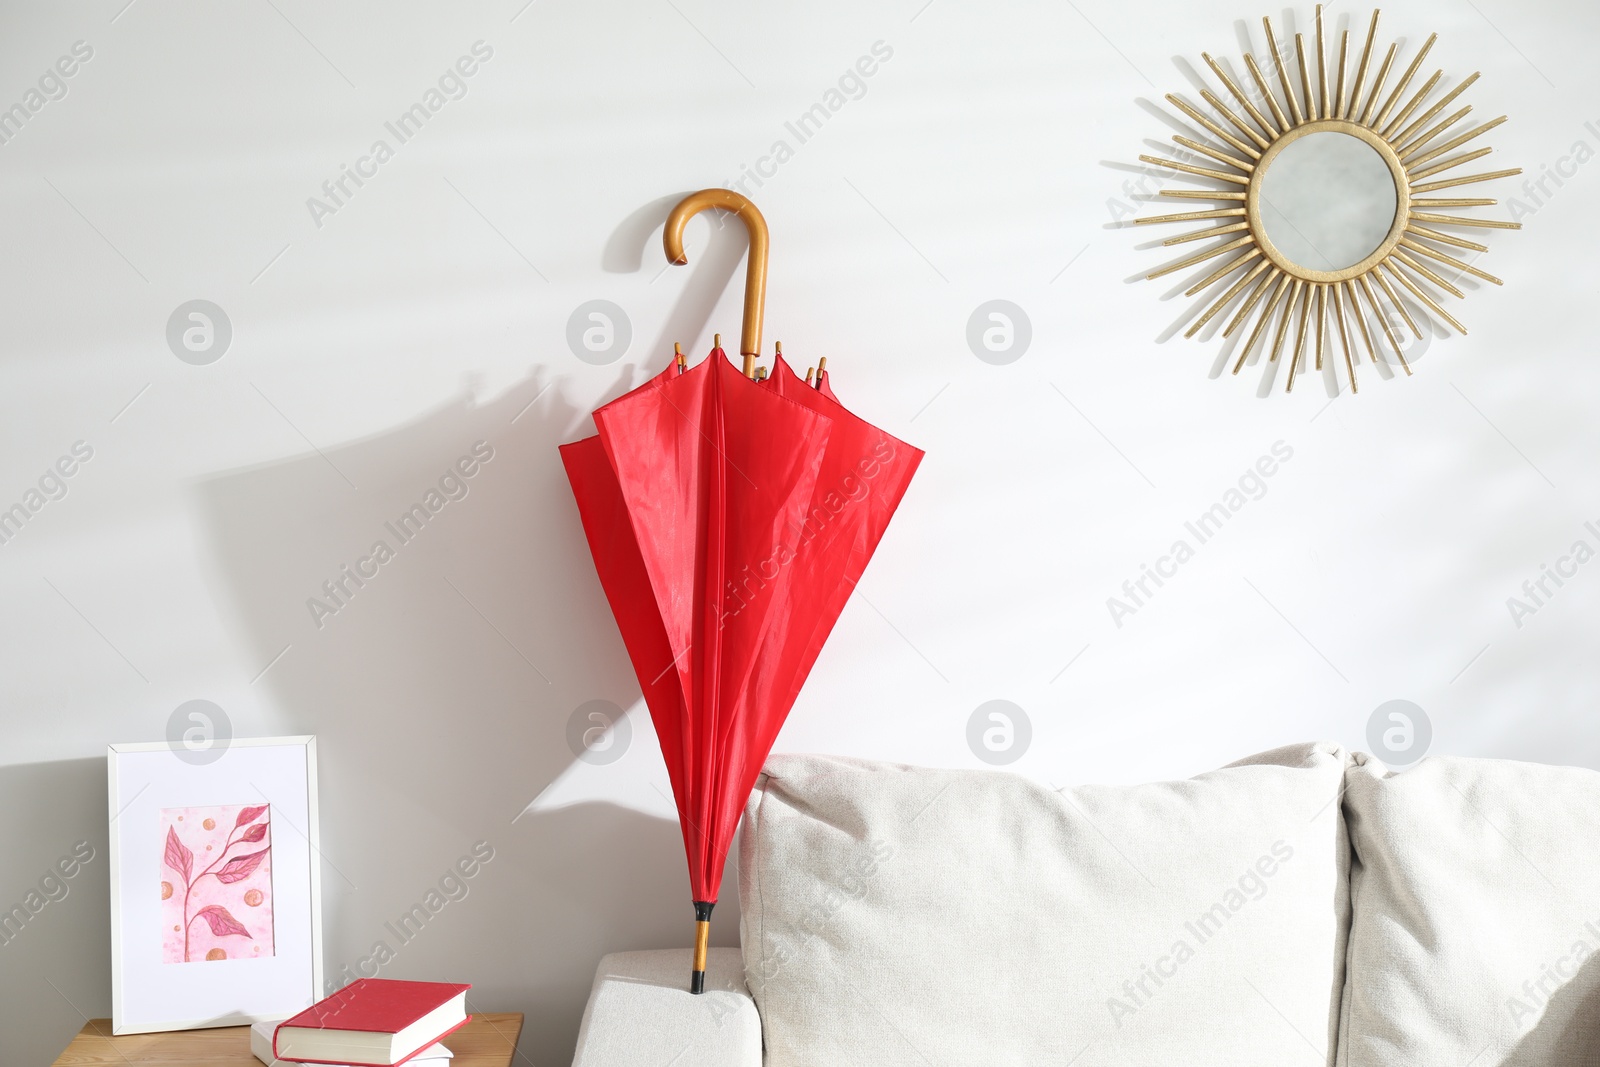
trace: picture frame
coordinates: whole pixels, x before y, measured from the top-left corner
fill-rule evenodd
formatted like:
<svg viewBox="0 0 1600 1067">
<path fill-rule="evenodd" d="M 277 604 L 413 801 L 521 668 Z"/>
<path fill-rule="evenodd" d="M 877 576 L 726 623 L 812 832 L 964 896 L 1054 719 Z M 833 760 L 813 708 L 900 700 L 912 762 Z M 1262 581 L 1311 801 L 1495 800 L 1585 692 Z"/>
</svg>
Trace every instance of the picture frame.
<svg viewBox="0 0 1600 1067">
<path fill-rule="evenodd" d="M 320 867 L 315 736 L 234 739 L 200 748 L 166 742 L 111 744 L 107 758 L 114 1035 L 240 1025 L 282 1019 L 310 1006 L 322 996 Z"/>
</svg>

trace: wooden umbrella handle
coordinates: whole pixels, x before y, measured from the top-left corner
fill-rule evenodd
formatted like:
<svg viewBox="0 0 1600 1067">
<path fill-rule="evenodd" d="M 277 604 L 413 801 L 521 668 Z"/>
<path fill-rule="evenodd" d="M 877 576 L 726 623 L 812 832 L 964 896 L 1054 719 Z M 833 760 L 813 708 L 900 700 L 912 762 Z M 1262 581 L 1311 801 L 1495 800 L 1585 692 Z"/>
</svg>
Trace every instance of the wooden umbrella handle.
<svg viewBox="0 0 1600 1067">
<path fill-rule="evenodd" d="M 667 218 L 663 235 L 664 250 L 670 263 L 681 266 L 687 263 L 683 242 L 684 229 L 691 217 L 710 208 L 720 208 L 735 213 L 748 230 L 749 246 L 740 351 L 744 358 L 743 371 L 747 378 L 755 375 L 754 363 L 760 352 L 764 309 L 769 233 L 765 220 L 751 200 L 735 191 L 723 188 L 709 188 L 690 194 L 674 207 Z"/>
</svg>

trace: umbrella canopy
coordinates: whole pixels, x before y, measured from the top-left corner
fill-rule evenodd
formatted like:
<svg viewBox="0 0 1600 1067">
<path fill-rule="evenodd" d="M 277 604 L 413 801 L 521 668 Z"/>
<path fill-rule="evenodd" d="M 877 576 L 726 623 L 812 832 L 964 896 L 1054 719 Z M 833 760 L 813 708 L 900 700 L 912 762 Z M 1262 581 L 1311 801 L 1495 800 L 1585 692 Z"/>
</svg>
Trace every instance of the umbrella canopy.
<svg viewBox="0 0 1600 1067">
<path fill-rule="evenodd" d="M 693 370 L 676 360 L 664 373 L 594 413 L 597 435 L 560 448 L 596 567 L 651 714 L 669 771 L 689 865 L 691 894 L 699 924 L 693 990 L 703 985 L 705 937 L 731 840 L 752 786 L 811 668 L 909 484 L 923 453 L 846 411 L 827 386 L 812 388 L 779 358 L 763 381 L 748 377 L 759 348 L 760 308 L 752 319 L 748 287 L 743 348 L 747 372 L 736 369 L 719 346 Z M 756 260 L 755 207 L 735 192 L 710 190 L 678 205 L 676 231 L 702 205 L 733 207 L 752 229 L 752 261 Z M 760 245 L 763 276 L 765 244 L 763 224 Z"/>
</svg>

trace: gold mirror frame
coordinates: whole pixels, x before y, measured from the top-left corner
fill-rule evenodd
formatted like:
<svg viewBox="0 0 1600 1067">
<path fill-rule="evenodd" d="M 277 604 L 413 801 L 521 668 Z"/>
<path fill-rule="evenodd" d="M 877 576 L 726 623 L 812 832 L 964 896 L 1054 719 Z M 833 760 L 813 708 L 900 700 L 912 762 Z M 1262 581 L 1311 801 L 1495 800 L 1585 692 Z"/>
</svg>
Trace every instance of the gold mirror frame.
<svg viewBox="0 0 1600 1067">
<path fill-rule="evenodd" d="M 1351 389 L 1358 392 L 1354 335 L 1362 341 L 1373 365 L 1379 362 L 1374 334 L 1381 334 L 1406 374 L 1411 375 L 1392 315 L 1419 339 L 1431 317 L 1465 335 L 1466 329 L 1441 306 L 1440 292 L 1461 299 L 1465 295 L 1441 270 L 1502 285 L 1502 281 L 1437 246 L 1487 253 L 1487 246 L 1432 227 L 1520 229 L 1520 223 L 1436 213 L 1433 209 L 1493 206 L 1496 199 L 1425 196 L 1431 192 L 1521 174 L 1520 167 L 1444 179 L 1434 177 L 1491 153 L 1488 147 L 1448 154 L 1505 121 L 1504 115 L 1452 136 L 1448 131 L 1472 110 L 1469 104 L 1429 127 L 1435 118 L 1479 78 L 1475 72 L 1429 103 L 1445 72 L 1437 70 L 1404 104 L 1396 108 L 1438 37 L 1431 34 L 1385 98 L 1381 93 L 1400 46 L 1392 43 L 1363 95 L 1381 13 L 1374 10 L 1351 83 L 1345 86 L 1351 31 L 1342 31 L 1333 79 L 1327 62 L 1321 5 L 1315 6 L 1315 84 L 1303 34 L 1293 35 L 1298 93 L 1268 17 L 1262 21 L 1282 95 L 1273 91 L 1252 54 L 1242 60 L 1258 95 L 1252 98 L 1209 53 L 1201 56 L 1243 114 L 1205 88 L 1199 93 L 1217 119 L 1173 93 L 1165 99 L 1209 136 L 1172 137 L 1197 163 L 1140 155 L 1140 161 L 1228 186 L 1214 189 L 1161 189 L 1160 196 L 1218 202 L 1214 209 L 1139 218 L 1137 224 L 1217 221 L 1215 226 L 1163 241 L 1163 247 L 1222 236 L 1225 242 L 1146 274 L 1152 280 L 1230 253 L 1230 259 L 1184 292 L 1193 297 L 1244 271 L 1185 331 L 1190 338 L 1241 295 L 1246 294 L 1221 333 L 1227 339 L 1247 321 L 1254 323 L 1231 370 L 1237 376 L 1277 316 L 1267 361 L 1275 363 L 1295 329 L 1285 389 L 1291 392 L 1309 342 L 1319 372 L 1337 331 Z M 1363 260 L 1339 271 L 1314 270 L 1289 260 L 1269 239 L 1261 214 L 1261 189 L 1271 164 L 1288 144 L 1318 132 L 1338 132 L 1363 140 L 1386 162 L 1395 184 L 1396 214 L 1385 239 Z M 1382 330 L 1368 329 L 1366 312 L 1374 314 Z M 1197 164 L 1221 163 L 1227 171 Z"/>
</svg>

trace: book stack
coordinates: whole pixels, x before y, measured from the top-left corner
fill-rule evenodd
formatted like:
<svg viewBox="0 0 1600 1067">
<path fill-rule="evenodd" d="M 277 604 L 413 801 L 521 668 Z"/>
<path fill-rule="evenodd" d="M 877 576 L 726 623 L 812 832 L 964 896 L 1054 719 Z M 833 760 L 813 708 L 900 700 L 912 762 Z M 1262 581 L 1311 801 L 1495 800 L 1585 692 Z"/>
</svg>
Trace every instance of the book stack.
<svg viewBox="0 0 1600 1067">
<path fill-rule="evenodd" d="M 285 1067 L 305 1063 L 349 1067 L 448 1067 L 452 1052 L 438 1041 L 470 1020 L 465 1009 L 465 993 L 471 985 L 375 979 L 360 979 L 288 1020 L 253 1024 L 251 1039 L 253 1054 L 269 1067 Z"/>
</svg>

